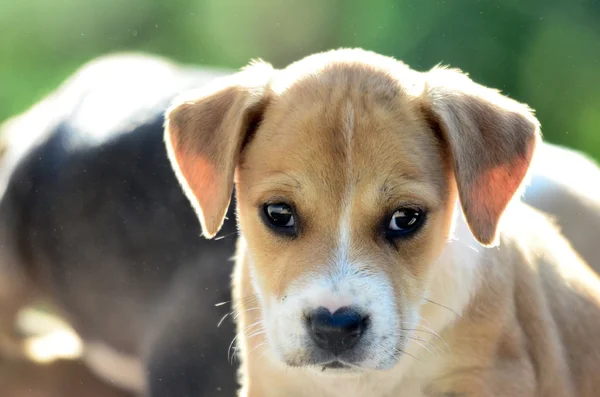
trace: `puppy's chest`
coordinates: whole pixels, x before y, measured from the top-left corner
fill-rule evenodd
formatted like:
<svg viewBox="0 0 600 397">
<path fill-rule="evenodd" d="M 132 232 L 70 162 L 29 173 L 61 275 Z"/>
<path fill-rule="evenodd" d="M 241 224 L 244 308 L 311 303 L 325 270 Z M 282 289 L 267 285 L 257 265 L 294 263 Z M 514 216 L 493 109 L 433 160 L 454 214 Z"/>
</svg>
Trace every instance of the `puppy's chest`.
<svg viewBox="0 0 600 397">
<path fill-rule="evenodd" d="M 293 381 L 289 385 L 288 393 L 281 394 L 281 396 L 308 397 L 435 397 L 443 397 L 454 396 L 451 390 L 447 390 L 432 386 L 437 384 L 436 380 L 444 374 L 446 366 L 444 360 L 430 360 L 415 361 L 410 359 L 402 361 L 394 370 L 383 372 L 371 372 L 368 376 L 355 378 L 350 376 L 346 377 L 323 376 L 314 373 L 299 377 L 293 377 Z"/>
<path fill-rule="evenodd" d="M 314 378 L 304 383 L 304 387 L 300 389 L 296 389 L 296 393 L 300 390 L 303 392 L 296 394 L 292 394 L 298 397 L 363 397 L 367 396 L 372 397 L 433 397 L 423 393 L 426 388 L 426 382 L 419 378 L 410 378 L 400 381 L 391 375 L 389 378 L 368 379 L 330 379 Z"/>
<path fill-rule="evenodd" d="M 384 382 L 380 383 L 375 383 L 356 386 L 350 389 L 341 387 L 339 388 L 329 388 L 323 396 L 340 397 L 362 397 L 366 396 L 379 397 L 429 397 L 422 392 L 422 385 L 418 382 L 408 382 L 399 387 L 390 387 L 389 382 Z"/>
</svg>

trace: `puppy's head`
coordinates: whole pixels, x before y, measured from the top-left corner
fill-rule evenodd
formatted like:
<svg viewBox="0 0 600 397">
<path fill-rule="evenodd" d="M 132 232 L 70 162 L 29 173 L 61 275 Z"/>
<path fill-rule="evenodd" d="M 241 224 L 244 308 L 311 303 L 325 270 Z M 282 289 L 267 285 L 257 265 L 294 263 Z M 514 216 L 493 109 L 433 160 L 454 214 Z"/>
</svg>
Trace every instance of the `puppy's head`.
<svg viewBox="0 0 600 397">
<path fill-rule="evenodd" d="M 415 324 L 436 262 L 447 242 L 452 224 L 453 209 L 457 194 L 472 235 L 483 245 L 495 245 L 500 217 L 525 177 L 539 133 L 538 123 L 526 107 L 474 83 L 459 71 L 437 68 L 421 74 L 392 59 L 358 50 L 341 50 L 311 56 L 279 71 L 259 62 L 201 92 L 176 102 L 167 115 L 166 143 L 179 178 L 199 215 L 205 236 L 213 237 L 222 223 L 235 182 L 240 228 L 247 245 L 247 260 L 260 303 L 270 348 L 290 366 L 328 366 L 332 368 L 381 369 L 392 367 L 401 356 L 407 339 L 407 324 Z"/>
</svg>

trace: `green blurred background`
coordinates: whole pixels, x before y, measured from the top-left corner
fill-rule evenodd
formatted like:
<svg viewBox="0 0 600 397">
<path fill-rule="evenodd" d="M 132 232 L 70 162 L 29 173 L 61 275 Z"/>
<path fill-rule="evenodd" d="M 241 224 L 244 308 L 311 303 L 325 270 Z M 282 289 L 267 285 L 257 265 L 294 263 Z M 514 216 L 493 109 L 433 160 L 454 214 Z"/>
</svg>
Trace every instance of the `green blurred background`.
<svg viewBox="0 0 600 397">
<path fill-rule="evenodd" d="M 546 139 L 582 150 L 600 160 L 600 135 L 596 132 L 600 123 L 600 1 L 590 0 L 440 0 L 181 0 L 0 0 L 0 120 L 22 111 L 53 89 L 83 63 L 97 56 L 115 51 L 132 50 L 161 54 L 176 60 L 190 63 L 239 68 L 253 58 L 260 57 L 280 67 L 309 53 L 339 47 L 361 47 L 399 58 L 416 69 L 428 69 L 439 62 L 463 69 L 477 81 L 496 88 L 536 109 Z"/>
</svg>

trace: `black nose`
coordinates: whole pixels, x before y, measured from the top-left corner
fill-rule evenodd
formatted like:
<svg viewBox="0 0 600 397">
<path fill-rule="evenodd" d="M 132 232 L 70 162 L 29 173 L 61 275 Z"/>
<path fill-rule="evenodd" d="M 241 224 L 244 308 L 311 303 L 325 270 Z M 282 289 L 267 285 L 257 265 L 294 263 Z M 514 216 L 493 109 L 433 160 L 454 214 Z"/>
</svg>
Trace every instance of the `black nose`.
<svg viewBox="0 0 600 397">
<path fill-rule="evenodd" d="M 343 352 L 352 348 L 357 344 L 367 326 L 367 317 L 361 316 L 358 312 L 351 308 L 347 307 L 340 308 L 332 314 L 325 308 L 321 307 L 309 315 L 308 320 L 308 325 L 310 334 L 315 343 L 321 348 L 336 354 Z"/>
</svg>

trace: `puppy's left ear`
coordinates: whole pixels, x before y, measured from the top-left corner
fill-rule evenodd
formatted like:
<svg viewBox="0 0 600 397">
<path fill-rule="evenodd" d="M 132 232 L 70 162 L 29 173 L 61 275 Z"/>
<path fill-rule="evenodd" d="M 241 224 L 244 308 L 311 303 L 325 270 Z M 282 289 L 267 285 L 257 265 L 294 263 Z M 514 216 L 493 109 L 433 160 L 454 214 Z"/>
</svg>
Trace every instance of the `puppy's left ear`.
<svg viewBox="0 0 600 397">
<path fill-rule="evenodd" d="M 166 114 L 165 141 L 168 153 L 178 179 L 199 217 L 204 236 L 211 238 L 220 230 L 233 192 L 235 170 L 243 144 L 260 120 L 267 101 L 267 88 L 273 72 L 271 65 L 261 62 L 255 62 L 241 71 L 231 76 L 219 79 L 200 91 L 189 93 L 177 99 Z"/>
<path fill-rule="evenodd" d="M 451 152 L 460 201 L 467 222 L 474 237 L 483 245 L 496 245 L 498 241 L 497 230 L 500 219 L 508 204 L 518 191 L 526 175 L 537 143 L 540 138 L 539 122 L 528 107 L 502 95 L 497 91 L 478 85 L 458 71 L 441 68 L 436 68 L 425 74 L 426 80 L 424 94 L 426 111 L 441 132 Z"/>
</svg>

